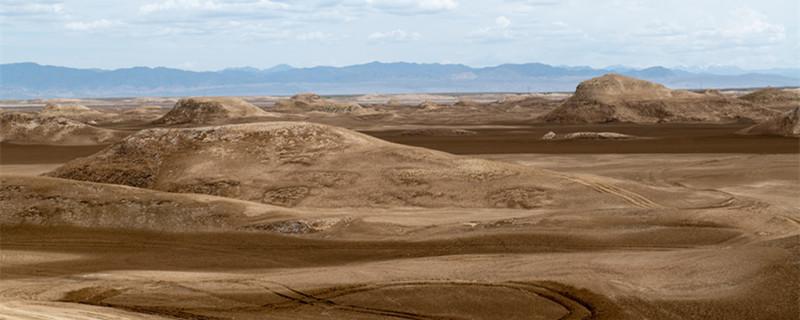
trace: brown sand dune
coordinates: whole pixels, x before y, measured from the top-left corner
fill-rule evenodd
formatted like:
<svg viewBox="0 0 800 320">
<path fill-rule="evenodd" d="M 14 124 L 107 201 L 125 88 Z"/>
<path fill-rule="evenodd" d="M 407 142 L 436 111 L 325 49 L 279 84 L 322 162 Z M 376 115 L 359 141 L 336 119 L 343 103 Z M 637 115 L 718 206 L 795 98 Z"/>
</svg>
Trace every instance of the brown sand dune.
<svg viewBox="0 0 800 320">
<path fill-rule="evenodd" d="M 17 143 L 36 144 L 79 145 L 90 145 L 107 144 L 121 140 L 127 133 L 119 131 L 94 127 L 81 122 L 60 117 L 14 112 L 0 113 L 0 141 Z"/>
<path fill-rule="evenodd" d="M 543 117 L 544 121 L 558 123 L 598 123 L 621 122 L 647 123 L 668 122 L 733 122 L 745 120 L 762 120 L 774 114 L 771 110 L 756 106 L 747 101 L 711 93 L 703 94 L 678 90 L 672 90 L 662 85 L 646 81 L 615 74 L 609 74 L 585 81 L 579 84 L 574 95 L 557 108 Z"/>
<path fill-rule="evenodd" d="M 742 130 L 740 133 L 748 135 L 771 135 L 791 137 L 800 137 L 800 107 L 797 107 L 792 110 L 783 114 Z"/>
<path fill-rule="evenodd" d="M 602 180 L 591 181 L 504 163 L 460 157 L 441 152 L 393 144 L 345 129 L 317 124 L 293 122 L 265 122 L 259 123 L 196 128 L 144 130 L 92 156 L 72 161 L 48 174 L 55 177 L 134 186 L 172 192 L 186 192 L 216 195 L 283 206 L 336 207 L 390 207 L 394 206 L 527 208 L 572 207 L 591 204 L 595 207 L 612 206 L 661 207 L 640 194 L 618 189 L 616 183 Z M 694 201 L 714 201 L 703 196 L 685 197 L 675 195 L 675 199 Z M 647 193 L 665 192 L 631 184 L 626 186 Z"/>
<path fill-rule="evenodd" d="M 194 98 L 182 99 L 178 101 L 172 110 L 162 117 L 152 122 L 155 124 L 178 125 L 183 124 L 214 124 L 236 119 L 245 118 L 277 116 L 276 114 L 267 112 L 239 98 L 219 97 L 213 98 Z"/>
</svg>

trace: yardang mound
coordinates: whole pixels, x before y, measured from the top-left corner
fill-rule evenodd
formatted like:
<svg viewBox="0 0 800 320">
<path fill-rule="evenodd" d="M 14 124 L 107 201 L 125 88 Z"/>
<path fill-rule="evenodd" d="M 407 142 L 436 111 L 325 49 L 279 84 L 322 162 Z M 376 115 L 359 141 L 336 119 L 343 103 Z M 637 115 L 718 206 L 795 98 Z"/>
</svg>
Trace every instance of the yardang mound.
<svg viewBox="0 0 800 320">
<path fill-rule="evenodd" d="M 755 106 L 746 101 L 714 94 L 702 94 L 685 91 L 669 89 L 659 84 L 614 74 L 608 74 L 603 76 L 585 81 L 579 84 L 574 95 L 557 108 L 544 116 L 544 121 L 562 123 L 597 123 L 620 122 L 650 123 L 663 122 L 732 122 L 744 120 L 761 120 L 775 114 L 770 110 Z"/>
<path fill-rule="evenodd" d="M 82 105 L 68 105 L 54 104 L 48 103 L 42 111 L 44 113 L 72 112 L 76 112 L 80 113 L 85 112 L 99 112 Z"/>
<path fill-rule="evenodd" d="M 51 103 L 47 103 L 44 109 L 39 113 L 43 116 L 52 117 L 62 117 L 83 122 L 91 123 L 92 121 L 103 120 L 114 116 L 113 115 L 89 108 L 85 106 L 76 104 L 68 105 L 57 104 Z"/>
<path fill-rule="evenodd" d="M 394 144 L 346 129 L 317 124 L 297 122 L 264 122 L 213 127 L 158 129 L 144 130 L 92 156 L 74 160 L 51 172 L 51 176 L 87 181 L 120 184 L 172 192 L 209 194 L 283 206 L 332 207 L 386 207 L 405 206 L 428 207 L 496 207 L 507 208 L 572 207 L 590 204 L 594 207 L 626 205 L 625 198 L 596 192 L 592 183 L 574 179 L 553 172 L 493 161 L 466 158 L 431 150 Z M 631 188 L 652 190 L 633 184 Z"/>
<path fill-rule="evenodd" d="M 81 145 L 88 145 L 107 144 L 121 140 L 128 133 L 95 127 L 76 121 L 65 118 L 24 113 L 10 112 L 0 114 L 0 141 L 5 141 L 17 143 L 38 144 Z"/>
<path fill-rule="evenodd" d="M 288 99 L 278 101 L 275 106 L 276 110 L 288 112 L 310 112 L 315 111 L 333 113 L 363 113 L 371 111 L 356 103 L 343 103 L 325 99 L 318 95 L 313 93 L 305 93 L 301 94 L 298 94 Z"/>
<path fill-rule="evenodd" d="M 800 107 L 797 107 L 792 110 L 783 114 L 783 115 L 768 120 L 745 129 L 741 131 L 742 134 L 755 135 L 774 135 L 790 137 L 800 137 Z"/>
<path fill-rule="evenodd" d="M 176 125 L 181 124 L 214 124 L 236 119 L 255 117 L 276 116 L 265 111 L 252 104 L 238 98 L 225 98 L 194 98 L 182 99 L 177 102 L 173 109 L 163 116 L 152 123 L 157 124 Z"/>
<path fill-rule="evenodd" d="M 776 88 L 768 88 L 764 89 L 758 90 L 740 97 L 740 99 L 752 102 L 759 105 L 770 106 L 791 106 L 795 107 L 800 106 L 800 92 L 793 90 L 784 90 Z"/>
</svg>

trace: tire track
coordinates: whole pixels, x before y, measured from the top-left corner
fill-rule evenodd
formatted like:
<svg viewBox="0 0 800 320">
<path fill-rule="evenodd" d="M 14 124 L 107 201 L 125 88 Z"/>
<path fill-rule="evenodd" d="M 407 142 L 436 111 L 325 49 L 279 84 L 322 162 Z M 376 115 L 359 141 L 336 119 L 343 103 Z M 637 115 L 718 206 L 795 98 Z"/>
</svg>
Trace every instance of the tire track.
<svg viewBox="0 0 800 320">
<path fill-rule="evenodd" d="M 460 318 L 435 316 L 409 312 L 338 303 L 331 299 L 353 294 L 395 287 L 440 286 L 444 285 L 459 286 L 477 286 L 491 288 L 507 288 L 521 290 L 551 301 L 563 307 L 569 313 L 558 320 L 577 320 L 592 319 L 595 315 L 592 307 L 584 302 L 563 295 L 548 287 L 531 283 L 519 282 L 495 283 L 456 281 L 428 281 L 396 282 L 381 284 L 370 284 L 344 288 L 337 288 L 325 291 L 319 297 L 273 281 L 268 282 L 281 287 L 297 296 L 282 293 L 265 286 L 265 289 L 296 304 L 317 306 L 338 309 L 346 311 L 405 319 L 451 319 L 455 320 Z M 278 307 L 274 303 L 263 307 Z"/>
<path fill-rule="evenodd" d="M 558 177 L 564 178 L 569 180 L 591 188 L 599 192 L 609 194 L 617 197 L 637 207 L 645 209 L 664 209 L 666 207 L 657 203 L 642 195 L 632 191 L 606 183 L 603 183 L 593 179 L 580 178 L 576 176 L 555 173 L 551 174 Z"/>
</svg>

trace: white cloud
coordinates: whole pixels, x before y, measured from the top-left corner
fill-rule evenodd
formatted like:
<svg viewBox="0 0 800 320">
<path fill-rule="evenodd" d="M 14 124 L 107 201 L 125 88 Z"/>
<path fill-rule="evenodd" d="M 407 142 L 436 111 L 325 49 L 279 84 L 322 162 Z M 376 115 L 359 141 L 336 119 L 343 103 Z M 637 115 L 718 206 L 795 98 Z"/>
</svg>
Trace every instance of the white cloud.
<svg viewBox="0 0 800 320">
<path fill-rule="evenodd" d="M 288 9 L 289 5 L 284 3 L 267 0 L 228 1 L 224 0 L 162 0 L 164 1 L 149 3 L 144 5 L 139 8 L 140 12 L 147 14 L 164 11 L 199 11 L 218 12 L 222 13 L 229 12 L 238 12 L 242 13 L 254 10 L 273 10 Z"/>
<path fill-rule="evenodd" d="M 501 29 L 505 29 L 509 27 L 511 24 L 511 20 L 504 16 L 500 16 L 495 19 L 496 26 Z"/>
<path fill-rule="evenodd" d="M 717 32 L 722 37 L 741 43 L 746 43 L 751 41 L 771 43 L 784 40 L 786 36 L 786 29 L 781 25 L 774 24 L 768 21 L 766 16 L 759 12 L 749 8 L 738 8 L 732 12 L 731 16 L 733 17 L 732 23 L 723 28 L 718 29 Z"/>
<path fill-rule="evenodd" d="M 511 28 L 512 21 L 507 16 L 496 16 L 494 26 L 486 27 L 476 30 L 469 35 L 472 39 L 489 42 L 510 40 L 515 37 Z"/>
<path fill-rule="evenodd" d="M 366 3 L 373 8 L 390 13 L 403 14 L 415 14 L 434 13 L 452 10 L 458 7 L 458 2 L 455 0 L 366 0 Z"/>
<path fill-rule="evenodd" d="M 65 24 L 65 28 L 70 30 L 81 31 L 91 31 L 100 29 L 104 29 L 115 26 L 121 23 L 105 19 L 99 19 L 101 20 L 85 21 L 76 21 Z"/>
<path fill-rule="evenodd" d="M 11 0 L 11 1 L 0 3 L 0 16 L 21 16 L 32 15 L 55 14 L 60 14 L 64 12 L 64 7 L 62 3 L 54 3 L 50 2 L 38 3 L 34 1 L 17 1 Z"/>
<path fill-rule="evenodd" d="M 368 40 L 372 42 L 384 42 L 388 41 L 395 42 L 401 42 L 417 40 L 421 39 L 421 34 L 416 32 L 408 32 L 402 29 L 399 29 L 386 32 L 374 32 L 368 36 Z"/>
<path fill-rule="evenodd" d="M 784 26 L 772 23 L 762 14 L 749 8 L 739 8 L 732 11 L 727 15 L 722 23 L 711 25 L 681 25 L 670 22 L 654 21 L 637 31 L 628 34 L 632 39 L 621 38 L 622 41 L 637 43 L 641 45 L 648 45 L 659 46 L 675 52 L 686 51 L 697 51 L 741 47 L 756 47 L 780 44 L 786 39 L 786 30 Z"/>
<path fill-rule="evenodd" d="M 336 38 L 335 35 L 319 31 L 313 31 L 311 32 L 301 33 L 296 36 L 297 41 L 298 40 L 305 41 L 322 41 L 331 40 L 334 38 Z"/>
</svg>

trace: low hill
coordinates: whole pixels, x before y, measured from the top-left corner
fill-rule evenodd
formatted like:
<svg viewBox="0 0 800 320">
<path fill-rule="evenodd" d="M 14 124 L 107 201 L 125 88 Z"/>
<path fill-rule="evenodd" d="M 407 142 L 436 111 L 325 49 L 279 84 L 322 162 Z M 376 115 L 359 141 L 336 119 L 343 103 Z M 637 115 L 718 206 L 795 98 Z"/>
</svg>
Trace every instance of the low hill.
<svg viewBox="0 0 800 320">
<path fill-rule="evenodd" d="M 800 90 L 792 89 L 766 88 L 749 93 L 740 97 L 740 99 L 748 101 L 760 106 L 777 108 L 784 107 L 794 108 L 800 106 Z"/>
<path fill-rule="evenodd" d="M 342 128 L 299 122 L 262 122 L 245 124 L 192 128 L 152 129 L 142 131 L 94 155 L 74 160 L 48 174 L 55 177 L 97 182 L 119 184 L 171 192 L 208 194 L 289 207 L 425 207 L 558 208 L 590 205 L 594 207 L 630 205 L 628 198 L 595 191 L 594 183 L 544 170 L 538 170 L 501 162 L 467 158 L 431 150 L 394 144 Z M 650 192 L 663 192 L 630 183 L 630 188 Z M 637 206 L 661 207 L 653 202 L 636 200 Z"/>
<path fill-rule="evenodd" d="M 585 81 L 578 86 L 574 95 L 568 99 L 560 106 L 543 117 L 545 121 L 553 123 L 598 123 L 621 122 L 647 123 L 668 122 L 720 122 L 759 121 L 774 115 L 773 111 L 754 105 L 750 102 L 713 93 L 697 93 L 679 90 L 672 90 L 662 85 L 616 74 L 609 74 Z"/>
<path fill-rule="evenodd" d="M 0 116 L 0 141 L 30 144 L 77 145 L 87 145 L 108 144 L 120 140 L 129 133 L 113 130 L 100 128 L 66 118 L 36 114 L 13 112 L 2 112 Z"/>
<path fill-rule="evenodd" d="M 353 113 L 357 114 L 364 113 L 370 110 L 356 103 L 346 103 L 325 99 L 318 95 L 313 93 L 305 93 L 292 96 L 291 98 L 278 101 L 275 106 L 276 110 L 287 112 L 310 112 L 315 111 L 333 113 Z"/>
<path fill-rule="evenodd" d="M 62 117 L 82 122 L 91 123 L 94 121 L 102 121 L 113 117 L 113 115 L 109 113 L 105 113 L 79 104 L 69 104 L 47 103 L 40 113 L 41 115 L 49 117 Z"/>
<path fill-rule="evenodd" d="M 177 102 L 173 109 L 163 116 L 152 123 L 157 124 L 176 125 L 185 124 L 207 124 L 222 123 L 226 121 L 243 118 L 275 116 L 275 114 L 269 113 L 252 104 L 238 98 L 220 97 L 213 98 L 194 98 L 182 99 Z"/>
</svg>

